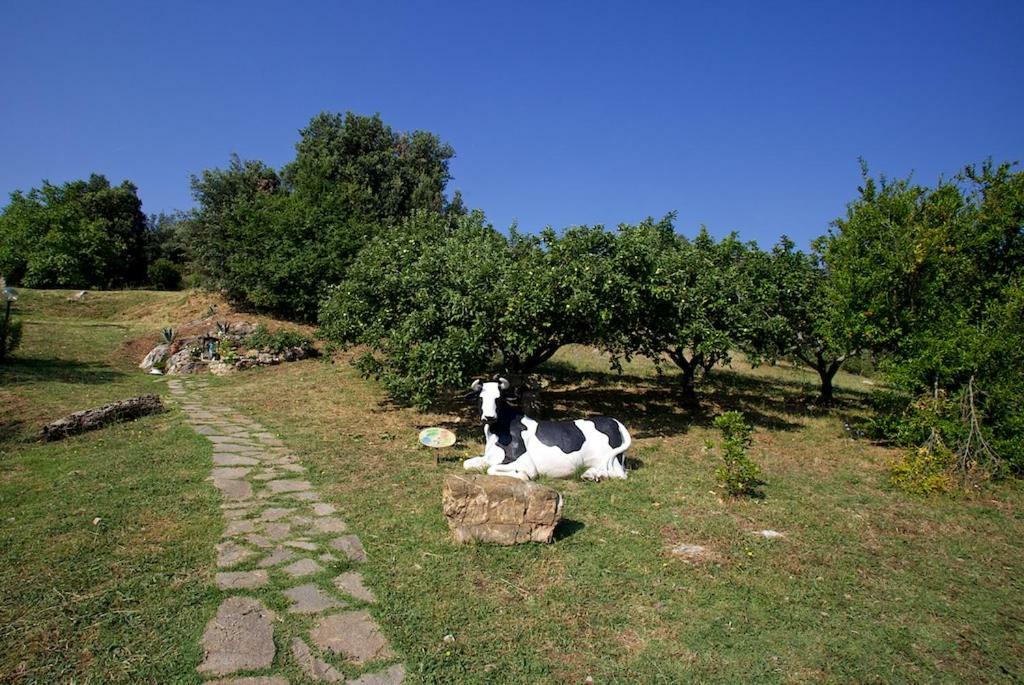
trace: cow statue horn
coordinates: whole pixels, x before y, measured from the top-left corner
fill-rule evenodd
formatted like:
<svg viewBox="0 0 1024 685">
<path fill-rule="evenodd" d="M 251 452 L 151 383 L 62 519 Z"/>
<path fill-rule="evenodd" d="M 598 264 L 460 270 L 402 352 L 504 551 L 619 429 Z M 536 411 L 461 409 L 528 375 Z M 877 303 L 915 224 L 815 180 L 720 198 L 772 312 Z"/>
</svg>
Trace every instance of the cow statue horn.
<svg viewBox="0 0 1024 685">
<path fill-rule="evenodd" d="M 500 377 L 496 380 L 498 380 L 500 390 L 507 391 L 510 387 L 510 383 L 506 378 Z"/>
<path fill-rule="evenodd" d="M 482 388 L 482 384 L 480 380 L 476 378 L 471 385 L 471 389 L 475 392 L 479 393 Z"/>
</svg>

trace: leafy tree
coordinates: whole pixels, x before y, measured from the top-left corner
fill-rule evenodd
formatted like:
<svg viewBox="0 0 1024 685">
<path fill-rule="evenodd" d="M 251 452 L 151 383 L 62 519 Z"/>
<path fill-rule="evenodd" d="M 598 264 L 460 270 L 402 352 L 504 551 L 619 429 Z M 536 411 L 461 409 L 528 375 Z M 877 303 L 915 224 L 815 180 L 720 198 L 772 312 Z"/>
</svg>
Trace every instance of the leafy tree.
<svg viewBox="0 0 1024 685">
<path fill-rule="evenodd" d="M 743 346 L 754 361 L 766 360 L 773 362 L 782 357 L 789 357 L 818 372 L 820 383 L 817 404 L 828 405 L 834 402 L 833 379 L 845 361 L 860 352 L 862 342 L 850 336 L 851 328 L 837 321 L 847 310 L 837 305 L 833 288 L 826 271 L 815 256 L 795 249 L 795 245 L 785 235 L 771 252 L 751 251 L 746 264 L 746 281 L 751 285 L 752 311 L 749 334 Z"/>
<path fill-rule="evenodd" d="M 905 414 L 912 422 L 920 407 L 928 407 L 937 417 L 916 440 L 945 445 L 955 453 L 962 473 L 979 461 L 988 461 L 987 469 L 998 471 L 999 466 L 981 453 L 997 454 L 1022 469 L 1024 386 L 1020 370 L 1024 364 L 1024 333 L 1021 292 L 1024 281 L 1024 174 L 1007 164 L 997 166 L 990 163 L 969 167 L 956 178 L 941 181 L 932 190 L 901 181 L 865 178 L 860 197 L 848 207 L 847 216 L 818 244 L 841 317 L 837 319 L 869 349 L 878 349 L 887 355 L 885 369 L 890 380 L 911 396 L 927 399 L 906 406 Z M 977 451 L 982 443 L 992 449 Z"/>
<path fill-rule="evenodd" d="M 81 287 L 106 288 L 142 284 L 146 277 L 145 233 L 146 222 L 136 188 L 129 180 L 114 188 L 103 175 L 92 174 L 89 179 L 54 185 L 44 181 L 42 186 L 25 193 L 16 190 L 10 197 L 10 202 L 0 216 L 0 268 L 12 283 L 32 287 Z"/>
<path fill-rule="evenodd" d="M 364 371 L 379 376 L 395 399 L 425 406 L 445 389 L 462 385 L 471 374 L 497 371 L 519 380 L 539 367 L 564 344 L 597 342 L 613 319 L 606 309 L 614 299 L 613 261 L 614 236 L 600 227 L 574 227 L 559 234 L 549 229 L 536 236 L 525 236 L 514 230 L 507 238 L 493 229 L 479 212 L 455 217 L 419 211 L 398 228 L 378 236 L 357 257 L 343 283 L 333 291 L 321 311 L 321 334 L 341 345 L 364 344 L 372 351 L 359 362 Z"/>
<path fill-rule="evenodd" d="M 751 324 L 750 286 L 742 266 L 753 246 L 741 243 L 733 234 L 718 242 L 703 228 L 692 242 L 674 232 L 673 214 L 658 222 L 649 220 L 635 226 L 620 226 L 615 270 L 625 280 L 619 290 L 622 300 L 615 308 L 617 339 L 608 342 L 612 349 L 627 356 L 637 353 L 647 356 L 659 364 L 665 355 L 681 369 L 681 390 L 687 400 L 696 401 L 696 386 L 716 365 L 730 363 L 731 351 L 749 336 Z"/>
<path fill-rule="evenodd" d="M 151 263 L 148 269 L 148 279 L 151 285 L 161 290 L 176 290 L 180 288 L 181 284 L 181 273 L 178 266 L 173 263 L 169 258 L 161 257 Z"/>
<path fill-rule="evenodd" d="M 169 213 L 162 212 L 150 215 L 147 219 L 146 245 L 145 249 L 147 264 L 151 266 L 160 259 L 166 259 L 181 273 L 187 270 L 191 259 L 188 228 L 192 217 L 191 212 L 176 211 Z"/>
<path fill-rule="evenodd" d="M 393 231 L 382 233 L 362 250 L 347 272 L 347 278 L 330 293 L 320 312 L 320 335 L 343 347 L 354 344 L 365 345 L 369 351 L 357 360 L 363 372 L 378 376 L 394 399 L 426 407 L 444 388 L 461 385 L 472 372 L 486 368 L 494 352 L 491 342 L 489 318 L 494 300 L 488 290 L 500 281 L 507 267 L 508 243 L 477 213 L 451 221 L 434 212 L 416 212 Z"/>
<path fill-rule="evenodd" d="M 379 116 L 360 116 L 350 112 L 344 115 L 326 112 L 315 116 L 301 132 L 296 148 L 296 158 L 281 172 L 286 184 L 309 205 L 323 212 L 326 220 L 353 217 L 366 222 L 386 223 L 403 217 L 418 209 L 440 212 L 444 207 L 444 189 L 450 178 L 448 163 L 455 151 L 432 133 L 421 131 L 402 133 L 393 131 Z"/>
<path fill-rule="evenodd" d="M 189 235 L 196 265 L 205 283 L 223 291 L 235 303 L 301 320 L 314 320 L 327 288 L 341 281 L 357 252 L 374 236 L 416 210 L 442 211 L 446 209 L 444 190 L 449 179 L 448 160 L 454 155 L 451 148 L 427 132 L 398 133 L 375 117 L 323 113 L 313 118 L 300 135 L 295 159 L 279 173 L 260 162 L 232 159 L 227 169 L 211 169 L 192 179 L 193 193 L 199 206 Z"/>
<path fill-rule="evenodd" d="M 12 305 L 17 299 L 16 291 L 6 286 L 5 278 L 0 274 L 0 361 L 4 360 L 9 354 L 19 347 L 22 334 L 22 324 L 20 320 L 12 317 Z"/>
</svg>

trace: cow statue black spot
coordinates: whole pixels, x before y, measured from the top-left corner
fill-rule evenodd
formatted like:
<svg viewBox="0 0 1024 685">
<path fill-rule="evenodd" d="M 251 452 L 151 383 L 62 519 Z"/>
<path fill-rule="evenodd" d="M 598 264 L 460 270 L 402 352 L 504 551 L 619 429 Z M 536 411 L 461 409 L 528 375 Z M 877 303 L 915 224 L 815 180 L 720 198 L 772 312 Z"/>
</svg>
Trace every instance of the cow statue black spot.
<svg viewBox="0 0 1024 685">
<path fill-rule="evenodd" d="M 481 420 L 484 425 L 485 449 L 483 456 L 467 459 L 463 464 L 466 470 L 484 470 L 491 475 L 505 475 L 530 480 L 540 475 L 557 478 L 569 477 L 583 469 L 581 476 L 583 480 L 625 479 L 624 454 L 631 444 L 631 437 L 623 424 L 613 418 L 601 417 L 571 421 L 537 421 L 512 407 L 507 401 L 510 384 L 504 377 L 492 382 L 474 381 L 471 389 L 479 399 Z"/>
</svg>

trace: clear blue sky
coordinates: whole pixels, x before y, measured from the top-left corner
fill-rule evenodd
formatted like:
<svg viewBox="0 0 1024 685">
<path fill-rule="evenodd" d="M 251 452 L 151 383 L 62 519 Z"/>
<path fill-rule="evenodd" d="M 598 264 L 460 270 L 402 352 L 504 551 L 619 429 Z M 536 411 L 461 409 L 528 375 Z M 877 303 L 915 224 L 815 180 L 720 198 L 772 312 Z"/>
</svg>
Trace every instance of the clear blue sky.
<svg viewBox="0 0 1024 685">
<path fill-rule="evenodd" d="M 842 212 L 859 182 L 858 156 L 865 157 L 874 171 L 931 182 L 971 161 L 1024 159 L 1024 2 L 839 2 L 661 3 L 217 2 L 199 3 L 4 3 L 0 32 L 0 193 L 84 176 L 93 171 L 137 183 L 147 212 L 191 207 L 188 174 L 226 163 L 231 152 L 280 166 L 292 157 L 298 129 L 320 110 L 378 113 L 395 128 L 432 130 L 456 148 L 453 188 L 503 229 L 515 218 L 524 230 L 584 223 L 616 224 L 678 209 L 680 228 L 688 234 L 703 222 L 718 235 L 733 229 L 766 245 L 785 232 L 804 246 Z"/>
</svg>

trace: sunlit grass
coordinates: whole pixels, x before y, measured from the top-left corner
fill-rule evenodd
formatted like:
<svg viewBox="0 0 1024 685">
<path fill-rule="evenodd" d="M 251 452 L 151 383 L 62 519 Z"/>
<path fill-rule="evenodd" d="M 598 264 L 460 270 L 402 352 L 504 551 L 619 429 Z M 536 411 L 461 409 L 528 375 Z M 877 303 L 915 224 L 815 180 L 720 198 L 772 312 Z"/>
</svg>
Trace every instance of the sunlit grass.
<svg viewBox="0 0 1024 685">
<path fill-rule="evenodd" d="M 460 683 L 611 682 L 1010 682 L 1024 672 L 1023 560 L 1019 552 L 1024 494 L 1014 481 L 956 499 L 908 497 L 887 487 L 887 466 L 894 453 L 844 435 L 842 418 L 863 415 L 869 386 L 852 374 L 837 377 L 839 408 L 825 412 L 812 406 L 816 376 L 789 366 L 749 368 L 742 358 L 708 378 L 698 409 L 680 403 L 670 370 L 660 379 L 649 361 L 638 359 L 612 375 L 602 355 L 580 347 L 561 351 L 549 368 L 542 410 L 552 418 L 607 413 L 623 420 L 634 435 L 629 481 L 595 484 L 549 481 L 566 495 L 565 518 L 554 545 L 506 547 L 452 545 L 440 505 L 441 480 L 483 449 L 473 407 L 454 398 L 429 415 L 390 406 L 375 383 L 361 378 L 346 362 L 300 362 L 210 380 L 209 400 L 245 410 L 282 435 L 367 547 L 366 579 L 380 599 L 377 617 L 410 670 L 410 682 Z M 165 386 L 137 370 L 137 338 L 206 314 L 210 303 L 184 294 L 97 293 L 95 311 L 65 310 L 67 294 L 25 294 L 26 341 L 13 362 L 0 367 L 0 508 L 5 518 L 0 541 L 0 682 L 195 682 L 198 635 L 220 596 L 211 589 L 213 546 L 221 526 L 216 493 L 203 481 L 209 467 L 206 444 L 172 413 L 46 445 L 34 440 L 39 424 L 69 411 Z M 739 409 L 755 427 L 752 455 L 768 480 L 763 501 L 725 499 L 714 480 L 716 457 L 702 448 L 717 412 Z M 434 453 L 415 442 L 419 428 L 449 426 L 461 439 L 435 466 Z M 680 542 L 706 547 L 705 559 L 690 563 L 669 553 Z M 786 535 L 773 541 L 754 534 L 765 528 Z"/>
<path fill-rule="evenodd" d="M 138 361 L 117 354 L 121 345 L 149 328 L 119 311 L 148 304 L 154 312 L 182 294 L 102 293 L 91 299 L 92 310 L 76 308 L 64 317 L 65 300 L 61 294 L 23 290 L 18 305 L 26 321 L 23 344 L 14 357 L 0 365 L 0 645 L 0 683 L 141 683 L 199 682 L 193 670 L 200 657 L 197 638 L 215 607 L 216 595 L 211 589 L 213 550 L 221 524 L 216 491 L 204 480 L 209 470 L 209 446 L 173 412 L 51 443 L 38 442 L 40 425 L 72 411 L 147 392 L 161 392 L 164 386 L 136 368 Z"/>
<path fill-rule="evenodd" d="M 670 379 L 658 380 L 650 363 L 637 359 L 621 376 L 607 375 L 605 361 L 591 351 L 565 350 L 556 359 L 543 403 L 552 417 L 607 413 L 622 419 L 636 435 L 629 481 L 608 483 L 552 482 L 566 495 L 566 525 L 552 546 L 455 546 L 450 542 L 439 502 L 443 475 L 462 471 L 458 459 L 480 453 L 483 442 L 470 405 L 451 403 L 442 413 L 424 414 L 389 406 L 375 383 L 362 379 L 345 363 L 305 362 L 219 379 L 208 392 L 228 404 L 244 408 L 285 436 L 362 537 L 371 556 L 366 575 L 382 600 L 382 622 L 413 670 L 426 682 L 580 682 L 590 675 L 598 682 L 814 682 L 971 681 L 1002 678 L 1024 668 L 1019 577 L 1024 565 L 1017 550 L 1022 492 L 1012 483 L 967 500 L 915 499 L 889 490 L 885 477 L 890 451 L 845 437 L 841 417 L 864 412 L 865 385 L 855 376 L 839 380 L 840 409 L 825 413 L 808 405 L 815 392 L 814 375 L 782 366 L 715 371 L 699 411 L 678 404 Z M 714 413 L 739 408 L 757 428 L 751 456 L 761 464 L 768 484 L 764 500 L 726 500 L 714 480 L 715 457 L 702 450 Z M 454 428 L 461 439 L 436 468 L 432 453 L 415 443 L 417 431 L 428 424 Z M 704 563 L 688 563 L 668 553 L 678 543 L 700 544 L 709 550 Z M 786 535 L 771 541 L 755 534 L 764 528 Z"/>
</svg>

